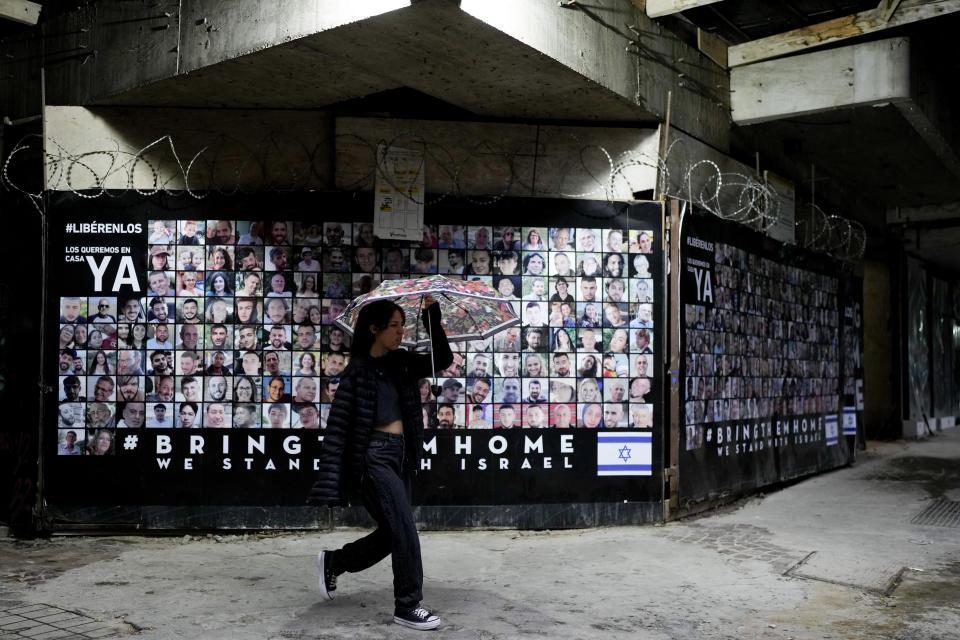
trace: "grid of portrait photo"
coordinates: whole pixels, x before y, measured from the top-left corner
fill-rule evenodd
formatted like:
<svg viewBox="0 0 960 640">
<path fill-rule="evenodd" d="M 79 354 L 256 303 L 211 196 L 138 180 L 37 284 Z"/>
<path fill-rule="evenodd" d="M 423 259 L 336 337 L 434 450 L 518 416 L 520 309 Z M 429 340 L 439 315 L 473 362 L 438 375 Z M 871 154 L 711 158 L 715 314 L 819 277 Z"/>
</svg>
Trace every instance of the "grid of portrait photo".
<svg viewBox="0 0 960 640">
<path fill-rule="evenodd" d="M 653 324 L 654 283 L 651 269 L 656 249 L 653 231 L 623 229 L 428 225 L 420 242 L 380 241 L 371 223 L 173 219 L 148 222 L 145 296 L 65 296 L 60 298 L 59 399 L 60 454 L 114 454 L 115 430 L 129 428 L 323 428 L 343 372 L 350 362 L 350 335 L 333 323 L 352 298 L 373 290 L 382 281 L 435 273 L 486 282 L 511 301 L 522 323 L 485 340 L 453 343 L 455 362 L 436 380 L 419 381 L 427 428 L 597 427 L 652 428 Z"/>
<path fill-rule="evenodd" d="M 837 412 L 839 404 L 839 323 L 837 279 L 797 267 L 781 264 L 730 245 L 716 242 L 712 267 L 712 304 L 685 303 L 685 391 L 686 450 L 693 450 L 704 446 L 704 426 L 737 421 L 780 419 Z"/>
</svg>

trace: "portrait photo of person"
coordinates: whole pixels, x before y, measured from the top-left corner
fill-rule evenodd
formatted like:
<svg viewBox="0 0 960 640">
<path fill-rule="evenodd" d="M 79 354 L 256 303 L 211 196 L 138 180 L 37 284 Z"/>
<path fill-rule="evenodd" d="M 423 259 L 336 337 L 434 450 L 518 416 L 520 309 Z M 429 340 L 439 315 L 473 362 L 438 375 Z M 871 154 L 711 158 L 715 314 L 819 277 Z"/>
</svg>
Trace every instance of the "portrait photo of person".
<svg viewBox="0 0 960 640">
<path fill-rule="evenodd" d="M 238 246 L 235 250 L 235 268 L 238 273 L 261 271 L 264 269 L 264 255 L 262 247 Z"/>
<path fill-rule="evenodd" d="M 176 404 L 176 411 L 175 428 L 199 428 L 201 425 L 201 421 L 198 416 L 200 415 L 200 405 L 196 402 L 181 402 Z"/>
<path fill-rule="evenodd" d="M 203 271 L 205 267 L 205 253 L 203 247 L 191 246 L 176 246 L 176 269 L 179 271 Z"/>
<path fill-rule="evenodd" d="M 148 416 L 145 427 L 148 428 L 174 428 L 173 409 L 172 403 L 156 402 L 146 404 Z"/>
<path fill-rule="evenodd" d="M 146 242 L 151 245 L 167 245 L 173 243 L 176 239 L 176 229 L 174 221 L 170 220 L 149 220 L 148 225 L 150 231 Z"/>
<path fill-rule="evenodd" d="M 445 402 L 439 402 L 437 406 L 436 415 L 436 428 L 443 429 L 459 429 L 465 427 L 463 415 L 463 404 L 453 404 Z"/>
<path fill-rule="evenodd" d="M 561 276 L 569 279 L 575 277 L 575 253 L 571 252 L 550 252 L 549 256 L 550 268 L 549 272 L 551 276 Z"/>
<path fill-rule="evenodd" d="M 626 406 L 622 403 L 605 403 L 602 405 L 603 417 L 603 426 L 606 428 L 623 428 L 627 426 Z"/>
<path fill-rule="evenodd" d="M 443 249 L 466 249 L 465 228 L 460 225 L 441 224 L 438 228 L 438 248 Z"/>
<path fill-rule="evenodd" d="M 344 222 L 329 221 L 324 223 L 324 244 L 329 247 L 349 245 L 352 244 L 352 237 L 351 233 L 352 229 L 350 223 Z"/>
<path fill-rule="evenodd" d="M 516 227 L 510 226 L 495 226 L 493 229 L 494 236 L 493 251 L 519 251 L 521 247 L 521 242 L 519 237 L 519 233 Z"/>
<path fill-rule="evenodd" d="M 63 429 L 80 429 L 84 427 L 85 412 L 83 403 L 77 402 L 66 402 L 60 404 L 58 408 L 58 428 Z"/>
<path fill-rule="evenodd" d="M 578 228 L 577 231 L 576 243 L 577 251 L 582 252 L 594 252 L 600 250 L 600 243 L 598 239 L 600 233 L 600 229 L 582 228 Z"/>
<path fill-rule="evenodd" d="M 292 428 L 313 429 L 321 429 L 320 418 L 320 413 L 316 404 L 307 402 L 294 402 L 292 405 Z"/>
<path fill-rule="evenodd" d="M 631 257 L 630 264 L 630 277 L 633 278 L 649 279 L 652 277 L 650 269 L 651 265 L 647 256 L 643 254 L 636 254 Z"/>
<path fill-rule="evenodd" d="M 488 405 L 475 404 L 468 406 L 469 411 L 467 415 L 467 428 L 474 429 L 488 429 L 492 428 L 492 424 L 488 416 L 493 413 L 492 407 Z"/>
<path fill-rule="evenodd" d="M 354 261 L 353 270 L 367 273 L 376 273 L 381 271 L 377 250 L 374 246 L 355 247 L 353 254 Z"/>
<path fill-rule="evenodd" d="M 252 403 L 238 403 L 233 404 L 232 413 L 232 428 L 260 428 L 260 421 L 261 417 L 259 405 Z"/>
<path fill-rule="evenodd" d="M 495 414 L 494 429 L 509 429 L 521 427 L 521 422 L 518 410 L 521 406 L 510 403 L 494 405 Z"/>
<path fill-rule="evenodd" d="M 178 224 L 180 236 L 177 240 L 178 245 L 200 246 L 204 244 L 204 235 L 205 221 L 193 220 L 180 220 Z"/>
<path fill-rule="evenodd" d="M 521 382 L 519 378 L 508 377 L 506 378 L 495 378 L 494 389 L 494 401 L 501 403 L 519 404 L 521 401 Z"/>
<path fill-rule="evenodd" d="M 625 237 L 624 232 L 620 229 L 602 229 L 603 243 L 603 252 L 621 253 L 625 250 L 624 243 Z"/>
<path fill-rule="evenodd" d="M 93 323 L 116 323 L 117 305 L 117 297 L 89 297 L 88 307 L 90 314 L 88 317 L 88 322 Z M 92 312 L 96 308 L 96 313 Z"/>
<path fill-rule="evenodd" d="M 215 401 L 213 402 L 208 402 L 204 404 L 204 410 L 203 427 L 208 428 L 232 428 L 232 406 L 229 402 Z"/>
<path fill-rule="evenodd" d="M 171 271 L 151 270 L 148 278 L 149 286 L 149 295 L 152 297 L 161 297 L 172 296 L 174 292 L 173 284 L 174 280 L 175 272 Z"/>
<path fill-rule="evenodd" d="M 549 416 L 551 420 L 550 426 L 553 428 L 564 429 L 576 427 L 575 413 L 576 411 L 576 405 L 569 403 L 563 403 L 561 404 L 553 404 L 549 405 Z"/>
<path fill-rule="evenodd" d="M 629 406 L 630 408 L 630 417 L 629 428 L 648 429 L 653 427 L 653 404 L 640 404 L 631 402 Z"/>
<path fill-rule="evenodd" d="M 288 403 L 278 402 L 267 402 L 262 405 L 263 407 L 262 413 L 263 417 L 262 422 L 262 428 L 281 429 L 286 429 L 290 428 L 290 409 Z"/>
<path fill-rule="evenodd" d="M 201 298 L 205 295 L 202 282 L 203 272 L 193 271 L 178 271 L 176 277 L 177 278 L 176 285 L 175 294 L 179 299 L 188 298 Z"/>
<path fill-rule="evenodd" d="M 474 275 L 487 276 L 492 275 L 492 257 L 490 251 L 482 250 L 467 250 L 467 257 L 468 265 L 465 273 L 468 275 Z"/>
<path fill-rule="evenodd" d="M 578 252 L 576 255 L 577 260 L 576 265 L 576 272 L 578 276 L 595 277 L 601 276 L 601 263 L 599 254 L 590 252 Z"/>
<path fill-rule="evenodd" d="M 117 422 L 117 428 L 140 428 L 144 427 L 146 416 L 146 404 L 139 402 L 124 402 L 122 403 L 117 403 L 117 415 L 121 417 Z"/>
<path fill-rule="evenodd" d="M 83 451 L 84 442 L 81 438 L 85 432 L 81 429 L 59 429 L 59 434 L 57 451 L 58 455 L 82 455 Z M 78 430 L 80 435 L 78 437 Z"/>
<path fill-rule="evenodd" d="M 85 455 L 98 456 L 109 456 L 115 454 L 114 443 L 114 430 L 103 428 L 94 432 L 91 437 L 87 439 L 87 443 L 85 451 Z"/>
<path fill-rule="evenodd" d="M 507 276 L 520 276 L 520 254 L 515 251 L 495 251 L 493 254 L 493 272 L 498 275 Z M 521 288 L 517 286 L 517 292 Z"/>
<path fill-rule="evenodd" d="M 118 301 L 120 317 L 118 321 L 131 323 L 134 322 L 143 322 L 147 319 L 138 298 L 133 298 L 119 297 Z"/>
<path fill-rule="evenodd" d="M 522 379 L 522 402 L 526 404 L 539 404 L 547 402 L 549 398 L 549 386 L 548 381 L 542 378 Z"/>
<path fill-rule="evenodd" d="M 493 236 L 491 227 L 485 226 L 469 226 L 467 230 L 467 248 L 472 249 L 488 250 L 492 249 L 492 238 Z"/>
<path fill-rule="evenodd" d="M 578 416 L 577 427 L 581 428 L 596 429 L 605 427 L 603 420 L 603 412 L 602 405 L 598 403 L 582 403 L 578 405 Z"/>
<path fill-rule="evenodd" d="M 491 395 L 492 383 L 490 378 L 486 377 L 468 377 L 466 380 L 467 389 L 466 390 L 466 402 L 476 405 L 490 402 L 492 397 Z M 422 398 L 423 403 L 430 400 L 427 398 Z M 427 388 L 428 395 L 430 390 L 428 383 Z"/>
<path fill-rule="evenodd" d="M 322 259 L 322 268 L 324 272 L 344 272 L 349 271 L 351 265 L 352 255 L 349 247 L 345 246 L 335 246 L 326 249 L 323 254 Z M 409 271 L 405 265 L 402 272 Z"/>
<path fill-rule="evenodd" d="M 148 269 L 156 271 L 165 271 L 175 269 L 175 256 L 171 256 L 171 249 L 166 245 L 153 245 L 148 247 Z"/>
<path fill-rule="evenodd" d="M 575 234 L 573 229 L 566 227 L 558 227 L 549 229 L 550 245 L 551 251 L 560 252 L 575 251 L 575 246 L 574 240 Z"/>
<path fill-rule="evenodd" d="M 604 388 L 603 399 L 605 403 L 621 403 L 626 402 L 628 398 L 627 387 L 627 380 L 623 378 L 609 379 L 604 381 Z"/>
</svg>

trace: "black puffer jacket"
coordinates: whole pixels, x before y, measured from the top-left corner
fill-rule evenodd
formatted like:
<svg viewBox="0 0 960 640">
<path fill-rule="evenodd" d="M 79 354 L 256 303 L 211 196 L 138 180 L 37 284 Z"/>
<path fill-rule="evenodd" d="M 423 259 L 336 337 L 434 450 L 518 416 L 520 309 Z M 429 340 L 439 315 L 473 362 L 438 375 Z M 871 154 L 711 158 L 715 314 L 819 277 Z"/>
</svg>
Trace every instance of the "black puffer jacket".
<svg viewBox="0 0 960 640">
<path fill-rule="evenodd" d="M 393 378 L 400 400 L 405 442 L 405 469 L 412 474 L 418 471 L 424 428 L 417 380 L 433 375 L 430 353 L 416 353 L 398 349 L 375 361 L 366 354 L 355 354 L 343 374 L 329 414 L 318 466 L 318 477 L 308 495 L 307 502 L 316 505 L 331 505 L 346 504 L 348 490 L 357 488 L 364 469 L 364 458 L 374 424 L 377 403 L 376 390 L 376 375 L 387 375 Z M 435 371 L 446 369 L 452 362 L 453 356 L 444 332 L 440 329 L 431 335 Z M 438 303 L 423 311 L 429 314 L 429 327 L 443 327 Z"/>
</svg>

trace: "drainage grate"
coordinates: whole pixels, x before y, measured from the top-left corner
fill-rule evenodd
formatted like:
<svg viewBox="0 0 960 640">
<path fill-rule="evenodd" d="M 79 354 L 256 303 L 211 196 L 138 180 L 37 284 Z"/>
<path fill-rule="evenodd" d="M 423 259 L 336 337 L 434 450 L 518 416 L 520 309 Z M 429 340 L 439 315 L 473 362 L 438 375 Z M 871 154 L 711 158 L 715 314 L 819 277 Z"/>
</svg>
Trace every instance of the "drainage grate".
<svg viewBox="0 0 960 640">
<path fill-rule="evenodd" d="M 67 638 L 74 639 L 88 639 L 103 638 L 117 635 L 117 630 L 94 619 L 59 607 L 43 604 L 33 604 L 0 610 L 0 637 L 14 639 L 40 638 L 47 639 Z"/>
<path fill-rule="evenodd" d="M 916 524 L 956 528 L 960 528 L 960 502 L 943 499 L 942 498 L 934 501 L 912 519 L 911 522 Z"/>
</svg>

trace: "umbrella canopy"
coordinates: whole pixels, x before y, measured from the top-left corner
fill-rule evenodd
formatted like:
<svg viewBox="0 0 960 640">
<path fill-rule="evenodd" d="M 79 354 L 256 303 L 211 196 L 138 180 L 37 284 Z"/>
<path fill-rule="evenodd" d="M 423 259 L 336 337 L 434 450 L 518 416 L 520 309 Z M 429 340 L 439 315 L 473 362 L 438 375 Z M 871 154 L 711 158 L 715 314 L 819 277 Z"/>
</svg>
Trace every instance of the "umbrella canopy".
<svg viewBox="0 0 960 640">
<path fill-rule="evenodd" d="M 430 339 L 419 321 L 424 296 L 431 293 L 441 306 L 443 325 L 448 341 L 462 341 L 484 339 L 502 330 L 520 323 L 512 305 L 495 290 L 479 281 L 454 280 L 441 275 L 431 275 L 413 279 L 384 281 L 373 291 L 355 298 L 333 322 L 353 335 L 360 309 L 367 304 L 376 300 L 391 299 L 404 310 L 406 320 L 402 344 L 411 347 L 430 344 Z"/>
</svg>

